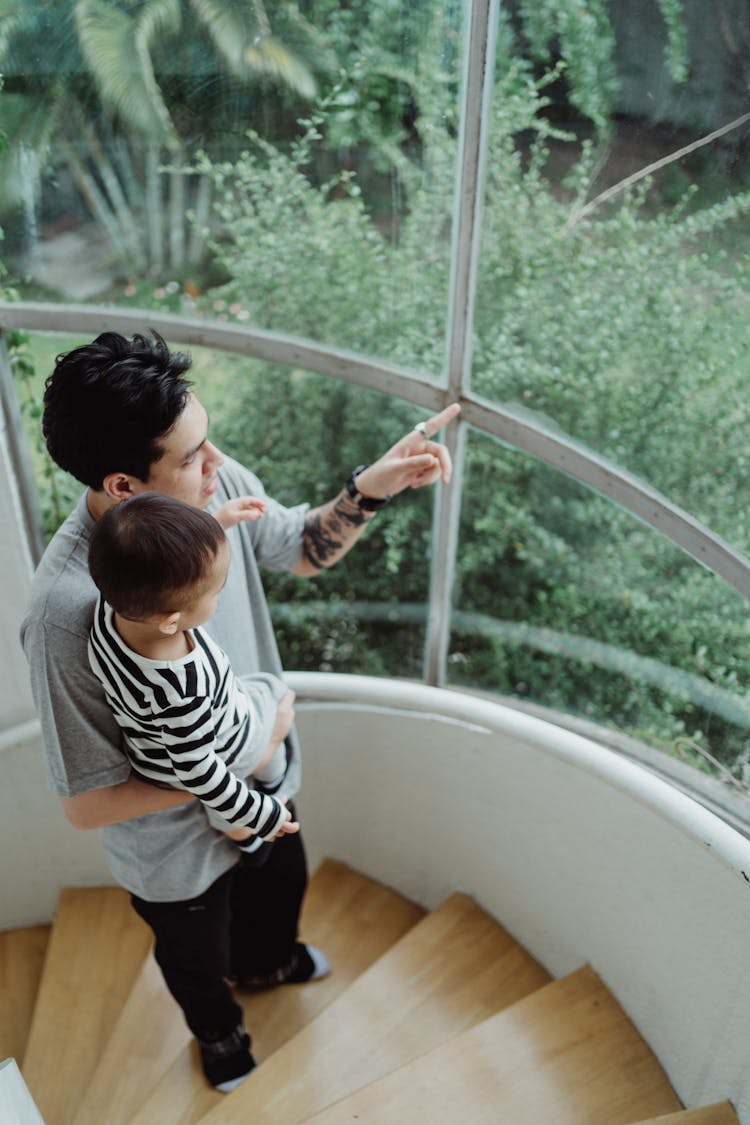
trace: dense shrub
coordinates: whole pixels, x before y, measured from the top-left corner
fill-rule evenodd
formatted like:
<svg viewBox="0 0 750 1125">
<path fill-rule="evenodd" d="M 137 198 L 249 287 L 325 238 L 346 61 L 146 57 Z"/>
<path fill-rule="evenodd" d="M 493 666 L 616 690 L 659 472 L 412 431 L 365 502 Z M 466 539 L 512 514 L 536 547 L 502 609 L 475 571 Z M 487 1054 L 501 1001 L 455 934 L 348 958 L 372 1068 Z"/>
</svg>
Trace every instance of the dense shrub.
<svg viewBox="0 0 750 1125">
<path fill-rule="evenodd" d="M 552 129 L 544 120 L 543 84 L 509 70 L 496 97 L 479 274 L 473 385 L 483 395 L 536 415 L 635 471 L 747 549 L 746 521 L 734 498 L 744 459 L 743 344 L 749 337 L 736 285 L 744 263 L 704 251 L 713 232 L 748 212 L 748 195 L 692 213 L 687 200 L 666 214 L 652 211 L 646 186 L 591 215 L 580 215 L 594 156 L 584 148 L 564 192 L 552 191 L 544 173 Z M 469 444 L 455 605 L 459 611 L 549 630 L 545 644 L 456 628 L 450 667 L 457 678 L 591 715 L 664 744 L 684 735 L 704 743 L 727 762 L 742 763 L 747 727 L 743 707 L 722 706 L 750 676 L 750 650 L 739 597 L 617 509 L 540 465 L 485 438 Z M 213 250 L 230 277 L 222 298 L 247 310 L 253 322 L 338 343 L 435 373 L 442 369 L 455 144 L 450 132 L 426 122 L 424 161 L 412 170 L 409 206 L 396 240 L 382 238 L 362 201 L 356 179 L 348 172 L 320 186 L 307 174 L 326 125 L 319 117 L 289 154 L 253 137 L 239 160 L 228 165 L 202 160 L 201 171 L 214 179 L 220 225 Z M 245 379 L 230 417 L 220 423 L 227 447 L 260 470 L 287 499 L 323 500 L 356 462 L 372 458 L 414 421 L 414 410 L 357 388 L 331 385 L 300 371 L 281 373 L 256 365 Z M 280 625 L 289 660 L 311 666 L 411 671 L 416 660 L 402 657 L 403 628 L 359 625 L 353 602 L 398 602 L 411 623 L 426 595 L 431 520 L 427 496 L 405 497 L 377 519 L 364 544 L 342 567 L 303 588 L 284 577 L 271 583 L 272 597 L 285 607 Z M 295 632 L 289 600 L 318 602 L 322 596 L 337 607 L 329 625 L 317 618 L 317 643 L 310 631 L 311 612 Z M 718 712 L 700 684 L 714 683 Z M 618 650 L 638 656 L 624 668 Z"/>
</svg>

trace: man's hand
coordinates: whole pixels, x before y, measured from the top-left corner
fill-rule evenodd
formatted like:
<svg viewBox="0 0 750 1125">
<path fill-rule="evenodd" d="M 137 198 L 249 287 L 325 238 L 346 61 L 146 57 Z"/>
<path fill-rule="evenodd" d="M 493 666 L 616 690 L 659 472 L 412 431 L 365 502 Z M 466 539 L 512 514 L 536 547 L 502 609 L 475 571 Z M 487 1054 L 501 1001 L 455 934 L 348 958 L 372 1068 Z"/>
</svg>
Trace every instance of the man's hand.
<svg viewBox="0 0 750 1125">
<path fill-rule="evenodd" d="M 220 524 L 226 530 L 242 522 L 259 520 L 265 514 L 265 502 L 261 499 L 250 496 L 243 496 L 229 500 L 213 513 Z"/>
<path fill-rule="evenodd" d="M 460 406 L 455 402 L 439 413 L 420 424 L 420 430 L 413 429 L 375 462 L 357 476 L 357 489 L 363 496 L 376 499 L 398 494 L 408 488 L 417 488 L 433 484 L 440 480 L 446 485 L 450 480 L 452 471 L 450 456 L 445 446 L 431 440 L 435 434 L 460 413 Z"/>
<path fill-rule="evenodd" d="M 408 488 L 419 488 L 441 480 L 448 484 L 452 470 L 450 456 L 446 448 L 432 439 L 437 432 L 460 412 L 460 406 L 454 403 L 413 429 L 377 461 L 356 476 L 356 489 L 365 498 L 380 499 L 398 494 Z M 333 565 L 351 549 L 374 514 L 358 505 L 345 489 L 332 501 L 307 513 L 303 534 L 302 557 L 291 571 L 307 578 Z"/>
</svg>

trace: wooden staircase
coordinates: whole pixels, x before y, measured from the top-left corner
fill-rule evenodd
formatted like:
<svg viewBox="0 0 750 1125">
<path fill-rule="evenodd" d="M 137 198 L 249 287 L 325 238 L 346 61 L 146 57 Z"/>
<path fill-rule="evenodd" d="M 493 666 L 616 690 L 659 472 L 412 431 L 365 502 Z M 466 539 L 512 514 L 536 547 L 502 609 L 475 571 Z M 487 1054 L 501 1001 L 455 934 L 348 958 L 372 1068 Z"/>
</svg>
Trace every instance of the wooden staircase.
<svg viewBox="0 0 750 1125">
<path fill-rule="evenodd" d="M 453 894 L 431 914 L 337 862 L 327 860 L 312 878 L 302 920 L 302 936 L 328 953 L 335 970 L 327 980 L 255 994 L 238 993 L 260 1067 L 232 1095 L 220 1095 L 205 1085 L 191 1037 L 150 956 L 149 932 L 131 909 L 125 892 L 112 888 L 65 890 L 53 926 L 0 933 L 0 1060 L 15 1056 L 46 1125 L 337 1125 L 354 1121 L 390 1125 L 739 1125 L 729 1102 L 684 1111 L 653 1053 L 595 974 L 586 966 L 556 982 L 492 919 L 465 895 Z"/>
</svg>

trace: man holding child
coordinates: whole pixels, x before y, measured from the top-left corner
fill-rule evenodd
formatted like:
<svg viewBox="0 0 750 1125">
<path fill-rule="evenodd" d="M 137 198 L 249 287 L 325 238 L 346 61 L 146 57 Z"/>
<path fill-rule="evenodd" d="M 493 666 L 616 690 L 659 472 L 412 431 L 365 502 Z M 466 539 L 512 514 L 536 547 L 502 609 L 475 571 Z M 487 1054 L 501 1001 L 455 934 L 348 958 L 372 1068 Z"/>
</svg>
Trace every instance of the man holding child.
<svg viewBox="0 0 750 1125">
<path fill-rule="evenodd" d="M 285 507 L 270 498 L 252 472 L 224 456 L 209 440 L 207 415 L 186 379 L 190 358 L 170 351 L 162 339 L 104 333 L 91 343 L 60 357 L 46 387 L 43 429 L 52 459 L 86 485 L 86 493 L 52 540 L 36 573 L 22 635 L 43 732 L 50 782 L 73 826 L 99 829 L 110 869 L 156 934 L 156 956 L 166 980 L 199 1044 L 207 1080 L 224 1091 L 248 1076 L 254 1065 L 240 1007 L 231 995 L 231 980 L 252 988 L 307 981 L 329 971 L 323 954 L 297 940 L 297 926 L 308 874 L 301 834 L 288 832 L 264 847 L 262 863 L 209 823 L 202 803 L 186 790 L 155 785 L 134 772 L 122 748 L 121 732 L 87 655 L 98 591 L 89 573 L 88 542 L 96 522 L 113 507 L 142 493 L 160 493 L 209 512 L 253 496 L 262 506 L 262 518 L 241 517 L 225 530 L 231 552 L 224 586 L 206 629 L 240 679 L 261 673 L 280 678 L 282 669 L 260 575 L 261 567 L 311 577 L 343 558 L 387 499 L 405 490 L 451 479 L 448 452 L 431 437 L 459 411 L 451 405 L 397 442 L 382 458 L 353 475 L 334 499 L 319 508 Z M 299 751 L 287 699 L 284 774 L 274 796 L 292 804 L 300 783 Z M 252 785 L 257 759 L 244 758 L 241 747 L 232 761 L 232 773 Z"/>
</svg>

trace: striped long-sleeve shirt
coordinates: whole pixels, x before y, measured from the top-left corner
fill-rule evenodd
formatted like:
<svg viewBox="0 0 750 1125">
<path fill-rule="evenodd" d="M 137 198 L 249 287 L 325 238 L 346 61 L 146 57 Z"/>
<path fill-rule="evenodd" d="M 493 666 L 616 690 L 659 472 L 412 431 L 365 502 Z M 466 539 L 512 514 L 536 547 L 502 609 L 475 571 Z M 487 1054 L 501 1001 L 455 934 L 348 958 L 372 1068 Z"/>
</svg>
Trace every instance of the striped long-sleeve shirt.
<svg viewBox="0 0 750 1125">
<path fill-rule="evenodd" d="M 89 641 L 89 661 L 124 736 L 125 747 L 135 770 L 143 777 L 189 791 L 234 827 L 248 827 L 259 840 L 275 835 L 286 817 L 285 807 L 275 798 L 251 788 L 229 769 L 260 724 L 249 697 L 237 682 L 225 653 L 199 627 L 189 631 L 194 645 L 189 655 L 174 661 L 157 661 L 142 656 L 129 649 L 115 629 L 112 607 L 99 598 Z"/>
</svg>

